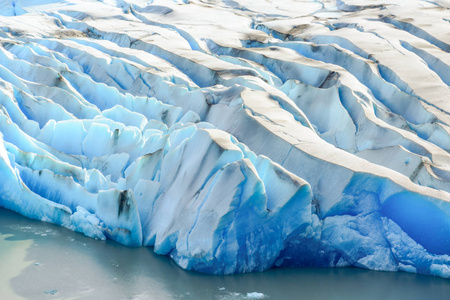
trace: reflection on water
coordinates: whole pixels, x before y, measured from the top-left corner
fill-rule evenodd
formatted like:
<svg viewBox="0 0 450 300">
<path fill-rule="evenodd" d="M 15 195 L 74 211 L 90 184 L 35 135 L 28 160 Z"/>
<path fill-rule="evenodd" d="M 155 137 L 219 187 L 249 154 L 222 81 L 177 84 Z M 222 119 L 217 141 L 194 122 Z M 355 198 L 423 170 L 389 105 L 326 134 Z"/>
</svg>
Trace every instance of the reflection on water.
<svg viewBox="0 0 450 300">
<path fill-rule="evenodd" d="M 154 254 L 150 248 L 128 248 L 111 241 L 97 241 L 51 224 L 30 220 L 0 208 L 0 254 L 1 280 L 7 288 L 0 289 L 0 299 L 26 298 L 31 299 L 155 299 L 159 300 L 172 299 L 215 299 L 219 300 L 238 299 L 403 299 L 449 299 L 450 291 L 450 280 L 413 274 L 400 273 L 377 272 L 355 269 L 278 269 L 261 273 L 227 276 L 213 276 L 181 270 L 168 258 Z M 3 270 L 4 266 L 8 266 L 8 272 Z"/>
<path fill-rule="evenodd" d="M 26 249 L 30 247 L 33 241 L 29 240 L 16 240 L 15 243 L 4 241 L 14 236 L 10 234 L 0 234 L 0 296 L 3 294 L 5 296 L 9 295 L 8 300 L 14 293 L 9 283 L 10 278 L 20 275 L 21 271 L 27 268 L 31 263 L 26 261 L 26 257 L 27 253 Z M 4 232 L 0 228 L 0 233 Z M 7 297 L 0 297 L 1 299 Z"/>
</svg>

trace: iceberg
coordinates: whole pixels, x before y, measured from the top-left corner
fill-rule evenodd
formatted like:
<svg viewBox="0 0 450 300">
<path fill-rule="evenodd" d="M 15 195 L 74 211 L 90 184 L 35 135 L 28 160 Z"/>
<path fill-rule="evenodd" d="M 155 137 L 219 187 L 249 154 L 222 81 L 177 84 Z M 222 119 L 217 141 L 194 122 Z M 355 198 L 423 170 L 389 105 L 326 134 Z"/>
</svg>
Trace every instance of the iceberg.
<svg viewBox="0 0 450 300">
<path fill-rule="evenodd" d="M 110 239 L 131 247 L 150 246 L 157 254 L 168 255 L 182 268 L 213 274 L 228 274 L 261 271 L 277 267 L 357 267 L 375 270 L 412 272 L 450 278 L 450 58 L 449 20 L 444 13 L 450 8 L 445 1 L 375 1 L 371 4 L 355 0 L 321 1 L 243 1 L 45 0 L 0 2 L 0 206 L 34 219 L 51 222 L 99 240 Z M 247 293 L 247 298 L 264 298 L 263 293 Z"/>
</svg>

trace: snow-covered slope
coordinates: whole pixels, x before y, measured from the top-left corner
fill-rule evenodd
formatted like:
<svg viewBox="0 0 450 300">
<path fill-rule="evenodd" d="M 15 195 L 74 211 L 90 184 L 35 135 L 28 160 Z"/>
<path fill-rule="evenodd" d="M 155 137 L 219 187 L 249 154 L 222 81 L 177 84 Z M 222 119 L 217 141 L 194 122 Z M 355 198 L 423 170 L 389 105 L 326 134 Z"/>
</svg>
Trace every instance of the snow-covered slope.
<svg viewBox="0 0 450 300">
<path fill-rule="evenodd" d="M 183 268 L 218 274 L 257 271 L 279 266 L 355 266 L 378 270 L 399 270 L 450 277 L 450 2 L 442 0 L 430 1 L 299 1 L 105 0 L 101 1 L 77 0 L 0 0 L 0 205 L 32 218 L 52 222 L 99 239 L 111 238 L 128 246 L 153 246 L 156 253 L 169 255 Z"/>
</svg>

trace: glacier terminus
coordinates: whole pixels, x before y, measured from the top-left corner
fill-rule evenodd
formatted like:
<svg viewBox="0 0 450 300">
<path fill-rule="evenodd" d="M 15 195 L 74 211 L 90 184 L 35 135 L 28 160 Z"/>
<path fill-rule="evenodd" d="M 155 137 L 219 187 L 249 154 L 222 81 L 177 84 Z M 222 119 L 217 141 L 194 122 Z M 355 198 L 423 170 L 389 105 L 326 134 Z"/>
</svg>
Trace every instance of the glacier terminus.
<svg viewBox="0 0 450 300">
<path fill-rule="evenodd" d="M 277 267 L 357 267 L 375 270 L 412 272 L 450 278 L 450 1 L 390 0 L 301 0 L 150 0 L 0 0 L 0 206 L 34 219 L 50 222 L 99 240 L 112 239 L 129 247 L 150 246 L 159 254 L 170 256 L 181 268 L 213 274 L 228 274 L 261 271 Z"/>
</svg>

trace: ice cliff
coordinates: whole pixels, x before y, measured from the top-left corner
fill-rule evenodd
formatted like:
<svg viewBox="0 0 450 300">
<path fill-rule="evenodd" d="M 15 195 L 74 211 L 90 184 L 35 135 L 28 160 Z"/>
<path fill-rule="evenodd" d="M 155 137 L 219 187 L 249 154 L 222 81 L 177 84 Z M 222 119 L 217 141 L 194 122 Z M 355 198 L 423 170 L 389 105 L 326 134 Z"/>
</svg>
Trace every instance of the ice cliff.
<svg viewBox="0 0 450 300">
<path fill-rule="evenodd" d="M 377 270 L 404 271 L 450 277 L 450 4 L 445 1 L 365 1 L 349 0 L 327 1 L 259 1 L 65 0 L 0 0 L 0 205 L 28 217 L 58 224 L 97 239 L 109 238 L 129 246 L 153 246 L 155 252 L 170 256 L 183 268 L 217 274 L 261 271 L 273 267 L 312 266 L 329 267 L 354 266 Z"/>
</svg>

